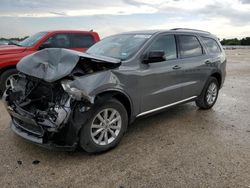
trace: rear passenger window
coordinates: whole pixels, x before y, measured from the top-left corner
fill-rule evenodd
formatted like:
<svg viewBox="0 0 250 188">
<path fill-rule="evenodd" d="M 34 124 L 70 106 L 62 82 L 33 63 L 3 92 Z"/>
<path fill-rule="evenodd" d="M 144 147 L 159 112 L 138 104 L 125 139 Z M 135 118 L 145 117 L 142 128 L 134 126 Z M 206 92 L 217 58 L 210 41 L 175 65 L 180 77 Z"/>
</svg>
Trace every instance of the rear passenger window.
<svg viewBox="0 0 250 188">
<path fill-rule="evenodd" d="M 71 48 L 89 48 L 91 46 L 95 43 L 93 36 L 88 34 L 71 34 Z"/>
<path fill-rule="evenodd" d="M 150 51 L 164 51 L 165 53 L 166 60 L 176 59 L 177 58 L 176 45 L 175 39 L 174 35 L 165 35 L 160 37 L 155 41 L 154 41 L 149 50 Z"/>
<path fill-rule="evenodd" d="M 180 50 L 180 54 L 181 58 L 193 57 L 202 55 L 203 53 L 203 51 L 200 43 L 197 38 L 197 37 L 189 35 L 180 35 L 178 36 L 179 40 Z"/>
<path fill-rule="evenodd" d="M 221 53 L 221 49 L 216 41 L 217 40 L 215 40 L 211 38 L 205 37 L 201 37 L 206 46 L 207 49 L 209 54 L 216 54 Z"/>
</svg>

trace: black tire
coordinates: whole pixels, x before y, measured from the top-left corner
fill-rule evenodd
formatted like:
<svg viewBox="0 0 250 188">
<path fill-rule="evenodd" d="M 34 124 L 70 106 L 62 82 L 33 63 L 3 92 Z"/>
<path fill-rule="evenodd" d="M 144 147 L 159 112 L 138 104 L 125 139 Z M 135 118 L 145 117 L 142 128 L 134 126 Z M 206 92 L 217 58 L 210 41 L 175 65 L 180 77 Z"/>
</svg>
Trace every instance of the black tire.
<svg viewBox="0 0 250 188">
<path fill-rule="evenodd" d="M 3 72 L 0 76 L 0 95 L 2 95 L 6 88 L 6 81 L 11 75 L 19 73 L 18 72 L 16 69 L 12 68 L 13 69 L 9 69 Z"/>
<path fill-rule="evenodd" d="M 209 109 L 213 107 L 217 100 L 219 91 L 219 87 L 218 80 L 216 78 L 212 77 L 210 77 L 207 81 L 204 88 L 203 89 L 201 94 L 196 101 L 196 105 L 201 109 Z M 214 83 L 216 85 L 217 89 L 216 96 L 213 102 L 209 104 L 207 100 L 207 95 L 209 86 Z"/>
<path fill-rule="evenodd" d="M 121 103 L 117 100 L 113 98 L 112 98 L 102 102 L 96 102 L 88 114 L 89 115 L 89 119 L 87 121 L 82 127 L 80 134 L 80 145 L 83 149 L 89 153 L 98 153 L 110 150 L 118 144 L 122 138 L 127 129 L 128 119 L 128 115 L 126 110 L 122 103 Z M 115 139 L 110 143 L 106 145 L 100 145 L 96 143 L 95 142 L 91 135 L 92 128 L 91 127 L 92 123 L 97 115 L 105 109 L 111 109 L 109 108 L 117 110 L 115 111 L 119 112 L 119 114 L 121 118 L 121 126 L 120 131 Z"/>
</svg>

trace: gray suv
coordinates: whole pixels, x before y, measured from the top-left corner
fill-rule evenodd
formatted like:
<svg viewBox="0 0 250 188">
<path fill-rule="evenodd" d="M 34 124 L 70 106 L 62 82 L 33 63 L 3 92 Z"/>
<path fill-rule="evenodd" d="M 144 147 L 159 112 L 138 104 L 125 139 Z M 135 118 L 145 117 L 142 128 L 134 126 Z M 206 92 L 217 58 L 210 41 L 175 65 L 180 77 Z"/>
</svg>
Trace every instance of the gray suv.
<svg viewBox="0 0 250 188">
<path fill-rule="evenodd" d="M 219 90 L 222 86 L 226 75 L 226 59 L 225 54 L 216 36 L 204 31 L 179 28 L 165 31 L 141 31 L 124 33 L 108 37 L 97 43 L 84 53 L 63 49 L 45 49 L 24 58 L 18 63 L 17 68 L 20 72 L 17 76 L 10 78 L 10 83 L 3 97 L 8 111 L 12 117 L 11 127 L 14 132 L 24 138 L 41 146 L 67 150 L 72 150 L 79 146 L 88 152 L 93 153 L 105 151 L 117 145 L 126 131 L 127 125 L 139 117 L 156 112 L 178 104 L 194 101 L 200 109 L 210 109 L 216 102 Z"/>
</svg>

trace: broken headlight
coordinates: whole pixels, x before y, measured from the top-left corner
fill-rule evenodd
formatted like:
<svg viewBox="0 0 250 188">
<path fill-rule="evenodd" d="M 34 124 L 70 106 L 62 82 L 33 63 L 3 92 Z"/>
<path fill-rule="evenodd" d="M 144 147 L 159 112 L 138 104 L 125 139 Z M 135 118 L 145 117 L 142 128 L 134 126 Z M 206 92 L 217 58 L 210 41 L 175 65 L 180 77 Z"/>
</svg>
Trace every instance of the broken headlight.
<svg viewBox="0 0 250 188">
<path fill-rule="evenodd" d="M 84 91 L 74 87 L 73 84 L 74 81 L 67 80 L 63 80 L 61 83 L 62 86 L 65 92 L 66 92 L 73 98 L 77 100 L 80 100 L 85 99 L 92 103 L 93 103 L 94 98 L 88 95 L 87 92 Z"/>
<path fill-rule="evenodd" d="M 66 92 L 72 97 L 79 100 L 82 98 L 82 91 L 76 88 L 71 86 L 72 85 L 72 81 L 68 80 L 63 80 L 61 83 L 62 86 L 65 92 Z"/>
</svg>

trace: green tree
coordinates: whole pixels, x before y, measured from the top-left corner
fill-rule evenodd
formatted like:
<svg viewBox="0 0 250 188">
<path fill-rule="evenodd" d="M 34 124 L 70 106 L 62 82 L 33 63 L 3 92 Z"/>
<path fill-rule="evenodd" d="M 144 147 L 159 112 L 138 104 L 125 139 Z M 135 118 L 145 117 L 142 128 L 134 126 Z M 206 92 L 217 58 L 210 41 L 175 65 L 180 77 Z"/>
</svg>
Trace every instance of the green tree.
<svg viewBox="0 0 250 188">
<path fill-rule="evenodd" d="M 235 38 L 231 39 L 223 39 L 221 42 L 222 45 L 241 45 L 241 40 L 237 39 L 238 38 Z"/>
<path fill-rule="evenodd" d="M 250 37 L 245 37 L 247 38 L 243 38 L 241 41 L 241 45 L 250 45 Z"/>
</svg>

